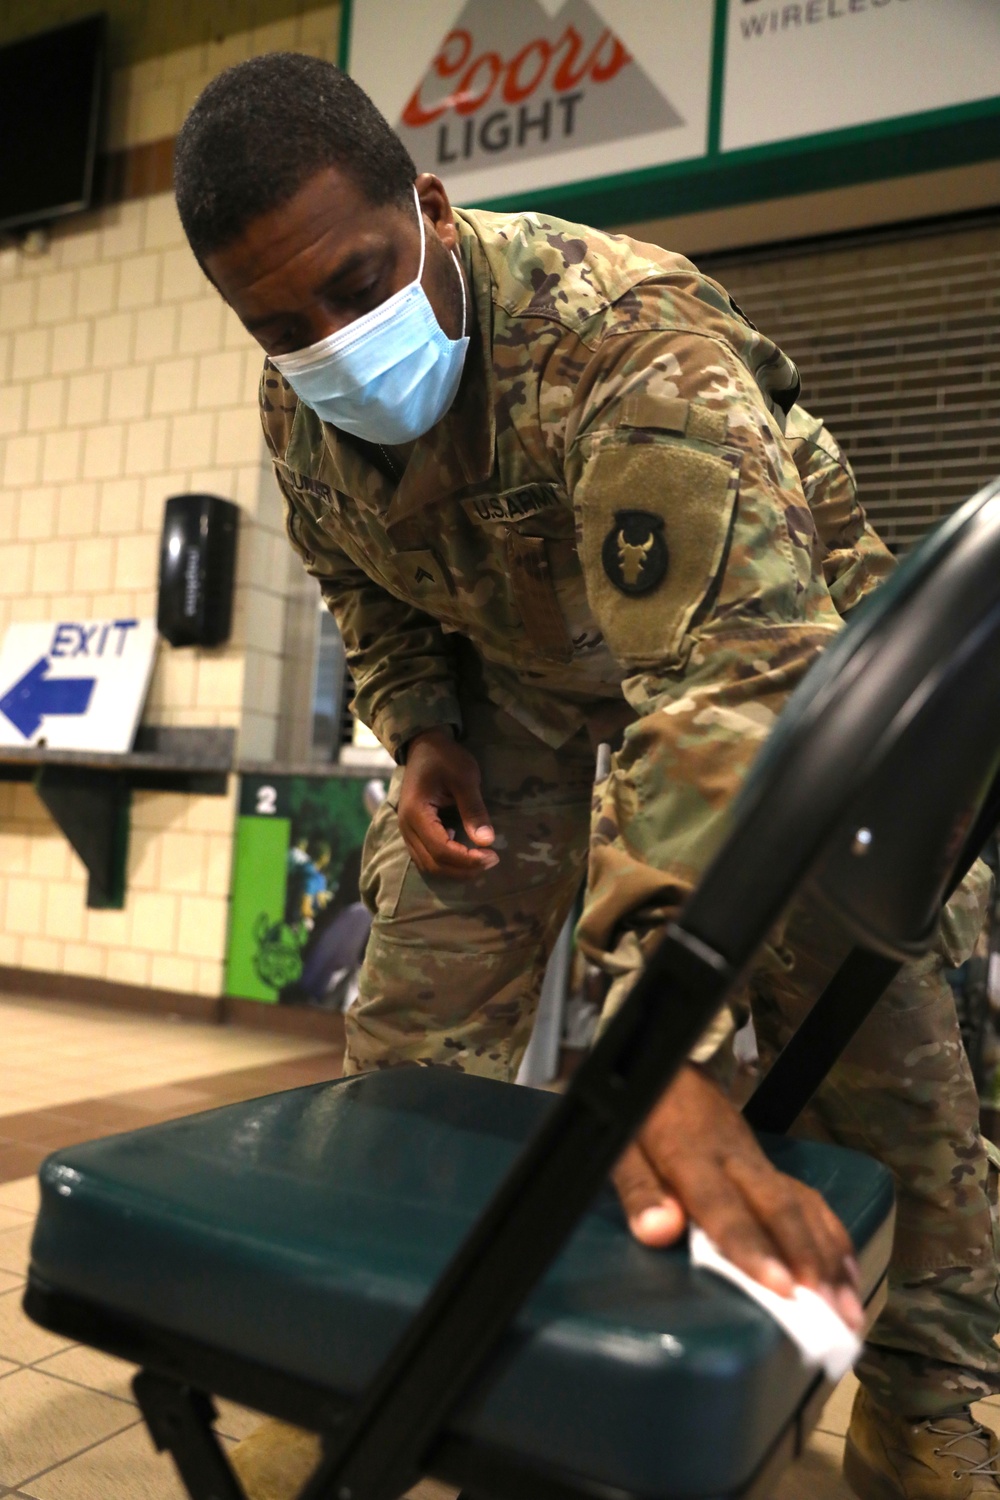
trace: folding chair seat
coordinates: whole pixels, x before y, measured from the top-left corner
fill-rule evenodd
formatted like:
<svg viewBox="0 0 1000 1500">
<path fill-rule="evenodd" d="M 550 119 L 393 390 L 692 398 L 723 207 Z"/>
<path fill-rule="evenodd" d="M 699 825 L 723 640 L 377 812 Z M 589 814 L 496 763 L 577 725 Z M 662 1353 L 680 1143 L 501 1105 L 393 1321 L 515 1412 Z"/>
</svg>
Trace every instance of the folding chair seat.
<svg viewBox="0 0 1000 1500">
<path fill-rule="evenodd" d="M 33 1285 L 65 1328 L 77 1309 L 74 1336 L 103 1343 L 106 1311 L 114 1309 L 116 1351 L 141 1363 L 161 1332 L 189 1347 L 179 1374 L 191 1380 L 201 1343 L 311 1387 L 315 1408 L 361 1394 L 521 1147 L 553 1104 L 552 1095 L 443 1070 L 406 1068 L 300 1089 L 61 1152 L 44 1170 L 45 1205 L 33 1249 Z M 448 1425 L 459 1446 L 472 1441 L 550 1471 L 642 1495 L 660 1494 L 665 1474 L 679 1494 L 734 1494 L 758 1469 L 816 1383 L 772 1318 L 734 1288 L 690 1266 L 686 1250 L 652 1253 L 633 1242 L 609 1190 L 584 1217 L 501 1346 L 487 1378 L 475 1382 Z M 893 1192 L 888 1174 L 873 1162 L 839 1148 L 772 1137 L 767 1144 L 776 1164 L 816 1186 L 844 1219 L 859 1250 L 866 1298 L 879 1290 L 891 1243 Z M 247 1401 L 256 1394 L 235 1371 L 224 1393 Z M 472 1486 L 475 1471 L 456 1459 L 455 1482 Z"/>
<path fill-rule="evenodd" d="M 310 1500 L 390 1500 L 423 1472 L 499 1500 L 572 1495 L 671 1500 L 763 1494 L 805 1437 L 828 1391 L 768 1316 L 733 1287 L 691 1267 L 684 1247 L 654 1253 L 631 1241 L 605 1174 L 800 884 L 808 877 L 865 946 L 889 966 L 929 946 L 944 895 L 995 813 L 994 777 L 1000 756 L 1000 483 L 982 492 L 920 549 L 829 649 L 794 696 L 733 809 L 723 846 L 623 1007 L 561 1098 L 438 1069 L 401 1069 L 300 1089 L 56 1153 L 46 1161 L 25 1308 L 41 1324 L 141 1365 L 135 1389 L 157 1444 L 170 1450 L 195 1500 L 237 1500 L 241 1493 L 211 1433 L 207 1393 L 222 1394 L 322 1434 L 325 1460 L 302 1494 Z M 876 1314 L 892 1239 L 892 1185 L 886 1169 L 841 1148 L 764 1135 L 761 1140 L 776 1166 L 818 1187 L 848 1228 L 858 1253 L 869 1316 Z"/>
</svg>

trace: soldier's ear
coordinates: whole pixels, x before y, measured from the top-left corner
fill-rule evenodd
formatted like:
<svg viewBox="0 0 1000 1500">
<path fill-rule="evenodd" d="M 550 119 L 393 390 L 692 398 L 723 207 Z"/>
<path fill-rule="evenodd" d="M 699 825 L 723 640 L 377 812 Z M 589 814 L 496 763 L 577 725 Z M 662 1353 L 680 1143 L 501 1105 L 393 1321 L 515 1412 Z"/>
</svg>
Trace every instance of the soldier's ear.
<svg viewBox="0 0 1000 1500">
<path fill-rule="evenodd" d="M 431 173 L 420 173 L 416 179 L 415 184 L 422 212 L 430 221 L 436 234 L 446 250 L 452 250 L 457 246 L 458 238 L 453 212 L 448 195 L 440 178 Z"/>
</svg>

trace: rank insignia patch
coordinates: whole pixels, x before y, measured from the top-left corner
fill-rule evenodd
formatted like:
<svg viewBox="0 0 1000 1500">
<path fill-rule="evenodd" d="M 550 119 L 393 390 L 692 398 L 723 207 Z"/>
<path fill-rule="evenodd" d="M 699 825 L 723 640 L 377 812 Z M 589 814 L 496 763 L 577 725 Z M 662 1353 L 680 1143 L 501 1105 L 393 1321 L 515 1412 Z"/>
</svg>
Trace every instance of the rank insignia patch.
<svg viewBox="0 0 1000 1500">
<path fill-rule="evenodd" d="M 620 510 L 615 513 L 614 522 L 603 542 L 601 556 L 605 573 L 613 585 L 626 595 L 635 596 L 645 594 L 659 585 L 666 575 L 669 561 L 667 544 L 663 534 L 664 519 L 651 513 L 637 510 Z"/>
</svg>

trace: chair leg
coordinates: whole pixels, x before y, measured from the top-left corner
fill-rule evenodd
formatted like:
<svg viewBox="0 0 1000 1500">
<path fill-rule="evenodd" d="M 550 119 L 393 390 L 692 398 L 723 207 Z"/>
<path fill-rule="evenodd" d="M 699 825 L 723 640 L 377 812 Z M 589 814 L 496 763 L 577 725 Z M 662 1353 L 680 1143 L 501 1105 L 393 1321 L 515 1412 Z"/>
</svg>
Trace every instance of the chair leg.
<svg viewBox="0 0 1000 1500">
<path fill-rule="evenodd" d="M 132 1381 L 135 1395 L 156 1448 L 170 1453 L 191 1500 L 246 1500 L 246 1496 L 227 1459 L 212 1426 L 216 1413 L 211 1399 L 201 1391 L 147 1371 L 141 1371 Z"/>
</svg>

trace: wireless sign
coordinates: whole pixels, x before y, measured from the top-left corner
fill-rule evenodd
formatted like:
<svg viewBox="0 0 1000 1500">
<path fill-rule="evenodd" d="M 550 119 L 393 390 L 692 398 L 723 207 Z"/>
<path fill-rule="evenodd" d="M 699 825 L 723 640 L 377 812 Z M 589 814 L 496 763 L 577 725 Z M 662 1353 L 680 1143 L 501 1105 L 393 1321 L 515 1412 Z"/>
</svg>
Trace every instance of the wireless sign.
<svg viewBox="0 0 1000 1500">
<path fill-rule="evenodd" d="M 131 749 L 151 677 L 157 641 L 155 622 L 131 618 L 114 618 L 105 620 L 37 622 L 12 625 L 7 631 L 0 654 L 0 745 L 23 747 L 41 744 L 53 749 L 124 753 Z"/>
</svg>

